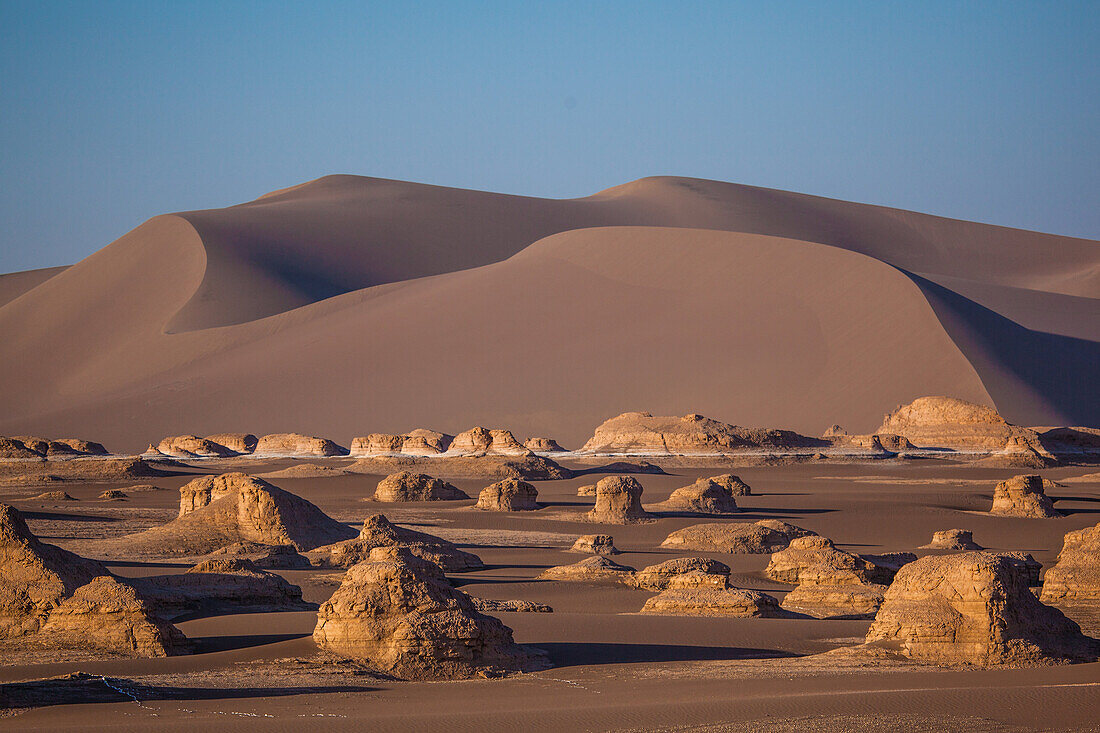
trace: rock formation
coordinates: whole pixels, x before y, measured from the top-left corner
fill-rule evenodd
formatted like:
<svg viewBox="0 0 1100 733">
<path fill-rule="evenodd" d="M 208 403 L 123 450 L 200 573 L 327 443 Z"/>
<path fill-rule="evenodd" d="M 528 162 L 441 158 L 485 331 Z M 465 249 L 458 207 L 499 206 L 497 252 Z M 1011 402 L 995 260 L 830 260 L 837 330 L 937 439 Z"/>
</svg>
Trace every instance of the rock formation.
<svg viewBox="0 0 1100 733">
<path fill-rule="evenodd" d="M 417 429 L 404 434 L 393 434 L 373 433 L 367 436 L 354 438 L 350 447 L 350 454 L 354 456 L 367 455 L 399 455 L 428 456 L 445 452 L 450 446 L 453 440 L 453 436 L 425 429 Z"/>
<path fill-rule="evenodd" d="M 779 520 L 762 520 L 755 523 L 713 523 L 692 525 L 672 533 L 663 541 L 661 546 L 684 550 L 738 554 L 765 554 L 785 549 L 793 538 L 816 534 Z"/>
<path fill-rule="evenodd" d="M 33 447 L 29 447 L 22 441 L 15 438 L 7 437 L 0 437 L 0 460 L 40 460 L 45 456 Z"/>
<path fill-rule="evenodd" d="M 28 483 L 33 482 L 65 480 L 90 481 L 124 481 L 141 478 L 165 476 L 165 474 L 140 458 L 134 457 L 119 458 L 78 456 L 60 460 L 47 460 L 40 458 L 32 460 L 14 460 L 0 461 L 0 480 Z"/>
<path fill-rule="evenodd" d="M 532 613 L 553 613 L 553 608 L 548 605 L 525 600 L 504 600 L 484 599 L 476 597 L 470 597 L 476 610 L 483 613 L 515 612 Z"/>
<path fill-rule="evenodd" d="M 867 642 L 895 648 L 908 657 L 939 664 L 972 664 L 977 665 L 1020 664 L 1096 658 L 1092 641 L 1082 635 L 1078 626 L 1059 611 L 1043 604 L 1030 592 L 1022 567 L 1014 560 L 998 553 L 973 551 L 956 554 L 925 557 L 902 568 L 885 594 L 885 599 L 867 634 Z"/>
<path fill-rule="evenodd" d="M 329 439 L 302 435 L 292 433 L 266 435 L 258 439 L 253 454 L 257 456 L 285 457 L 306 456 L 334 456 L 347 455 L 348 451 Z"/>
<path fill-rule="evenodd" d="M 582 560 L 573 564 L 548 568 L 537 576 L 538 579 L 576 582 L 612 582 L 619 583 L 628 582 L 635 572 L 632 568 L 618 564 L 604 556 L 596 555 Z"/>
<path fill-rule="evenodd" d="M 51 491 L 43 492 L 35 496 L 29 498 L 29 500 L 46 501 L 77 501 L 77 499 L 66 492 L 61 490 L 55 490 Z"/>
<path fill-rule="evenodd" d="M 531 451 L 543 453 L 554 452 L 566 452 L 553 438 L 531 437 L 524 442 L 524 447 Z"/>
<path fill-rule="evenodd" d="M 1065 604 L 1088 603 L 1095 606 L 1100 600 L 1100 523 L 1092 527 L 1069 532 L 1065 535 L 1063 547 L 1054 566 L 1047 570 L 1043 583 L 1041 599 L 1044 603 Z"/>
<path fill-rule="evenodd" d="M 709 477 L 709 481 L 716 483 L 725 488 L 733 497 L 744 496 L 748 496 L 752 494 L 751 487 L 737 476 L 733 474 L 722 474 Z"/>
<path fill-rule="evenodd" d="M 484 454 L 523 455 L 531 452 L 518 442 L 512 433 L 508 430 L 496 429 L 491 430 L 481 427 L 475 427 L 455 436 L 448 449 L 448 453 L 467 454 Z"/>
<path fill-rule="evenodd" d="M 1028 585 L 1032 587 L 1039 586 L 1041 582 L 1040 577 L 1042 569 L 1042 564 L 1035 560 L 1031 554 L 1020 551 L 1002 551 L 997 553 L 1012 562 L 1020 569 Z"/>
<path fill-rule="evenodd" d="M 700 513 L 709 514 L 727 514 L 739 512 L 735 498 L 729 489 L 709 478 L 700 478 L 691 485 L 679 488 L 673 491 L 668 500 L 651 506 L 651 510 L 663 512 Z"/>
<path fill-rule="evenodd" d="M 279 470 L 257 474 L 260 478 L 269 479 L 290 479 L 323 478 L 336 476 L 347 475 L 347 471 L 337 467 L 306 463 L 293 465 Z"/>
<path fill-rule="evenodd" d="M 142 593 L 157 612 L 163 615 L 174 615 L 189 611 L 299 610 L 308 607 L 302 602 L 302 590 L 274 573 L 261 569 L 250 560 L 242 557 L 220 557 L 205 560 L 181 574 L 145 577 L 131 581 Z"/>
<path fill-rule="evenodd" d="M 670 588 L 647 600 L 640 612 L 647 614 L 740 617 L 776 617 L 784 615 L 775 598 L 766 594 L 755 591 L 735 588 L 692 588 Z"/>
<path fill-rule="evenodd" d="M 997 411 L 992 408 L 949 397 L 921 397 L 908 404 L 899 407 L 887 415 L 878 432 L 903 436 L 912 444 L 921 448 L 949 449 L 964 452 L 977 452 L 992 453 L 1028 451 L 1050 458 L 1034 431 L 1009 424 Z"/>
<path fill-rule="evenodd" d="M 724 564 L 711 559 L 695 557 L 684 557 L 670 560 L 638 570 L 630 580 L 630 584 L 641 589 L 659 591 L 667 589 L 673 577 L 691 573 L 706 575 L 719 576 L 720 580 L 716 578 L 708 584 L 725 587 L 731 569 Z"/>
<path fill-rule="evenodd" d="M 258 478 L 240 473 L 231 473 L 218 476 L 206 476 L 193 480 L 180 489 L 180 510 L 177 520 L 106 544 L 113 555 L 119 550 L 162 556 L 199 556 L 239 542 L 261 545 L 291 545 L 301 551 L 356 536 L 353 529 L 332 519 L 311 503 Z"/>
<path fill-rule="evenodd" d="M 978 550 L 985 549 L 973 542 L 973 534 L 971 530 L 955 529 L 951 529 L 934 532 L 931 542 L 920 549 L 965 550 Z"/>
<path fill-rule="evenodd" d="M 587 521 L 608 524 L 629 524 L 650 521 L 653 517 L 643 509 L 640 499 L 643 489 L 636 479 L 628 476 L 608 476 L 596 483 L 595 507 L 586 514 Z"/>
<path fill-rule="evenodd" d="M 210 559 L 227 558 L 236 558 L 249 560 L 257 567 L 263 569 L 304 569 L 311 568 L 312 564 L 308 557 L 299 553 L 296 548 L 291 545 L 278 545 L 274 546 L 258 545 L 252 543 L 238 542 L 211 553 Z"/>
<path fill-rule="evenodd" d="M 827 441 L 808 437 L 786 430 L 744 428 L 724 423 L 696 414 L 690 414 L 682 417 L 654 416 L 647 412 L 628 412 L 608 420 L 601 424 L 583 448 L 582 452 L 601 454 L 669 455 L 682 454 L 722 454 L 748 449 L 768 449 L 781 450 L 828 445 Z"/>
<path fill-rule="evenodd" d="M 510 629 L 496 619 L 478 612 L 469 596 L 451 587 L 437 565 L 420 559 L 406 549 L 389 547 L 373 549 L 369 560 L 349 568 L 339 589 L 320 608 L 313 638 L 321 648 L 339 655 L 364 660 L 382 671 L 407 680 L 452 679 L 514 671 L 535 671 L 550 666 L 544 654 L 514 643 Z"/>
<path fill-rule="evenodd" d="M 874 616 L 882 604 L 887 586 L 862 581 L 853 573 L 822 572 L 821 568 L 813 568 L 802 573 L 799 585 L 785 596 L 781 605 L 786 610 L 819 618 L 858 618 Z"/>
<path fill-rule="evenodd" d="M 578 487 L 576 492 L 577 496 L 588 497 L 594 497 L 596 494 L 596 484 L 586 484 Z"/>
<path fill-rule="evenodd" d="M 537 510 L 542 507 L 537 503 L 537 490 L 532 484 L 514 479 L 505 479 L 489 486 L 481 491 L 476 505 L 477 509 L 492 511 L 526 511 Z"/>
<path fill-rule="evenodd" d="M 220 433 L 206 436 L 206 440 L 213 442 L 226 448 L 236 454 L 243 455 L 251 454 L 255 450 L 258 443 L 258 439 L 255 435 L 247 433 Z"/>
<path fill-rule="evenodd" d="M 431 458 L 419 458 L 407 455 L 375 456 L 361 458 L 344 469 L 350 473 L 383 474 L 426 466 L 434 473 L 443 477 L 493 479 L 513 478 L 525 480 L 555 480 L 572 478 L 572 472 L 546 457 L 529 453 L 512 456 L 478 454 L 474 455 L 451 455 L 445 454 Z"/>
<path fill-rule="evenodd" d="M 361 532 L 357 538 L 318 548 L 307 554 L 320 567 L 350 567 L 368 559 L 372 550 L 378 547 L 405 547 L 418 557 L 438 565 L 446 572 L 463 572 L 483 569 L 484 565 L 477 556 L 459 549 L 452 543 L 429 534 L 415 531 L 394 525 L 384 515 L 376 514 L 365 519 Z"/>
<path fill-rule="evenodd" d="M 388 476 L 378 483 L 373 497 L 374 501 L 385 502 L 433 501 L 459 500 L 470 498 L 467 494 L 448 482 L 425 474 L 402 471 Z"/>
<path fill-rule="evenodd" d="M 1044 488 L 1047 483 L 1040 475 L 1020 475 L 996 484 L 994 491 L 991 513 L 1006 516 L 1033 518 L 1049 518 L 1062 516 L 1054 507 L 1051 499 L 1045 495 Z"/>
<path fill-rule="evenodd" d="M 614 545 L 613 539 L 611 535 L 598 534 L 594 535 L 582 535 L 575 541 L 569 551 L 571 552 L 598 555 L 612 555 L 619 554 L 619 550 Z"/>
<path fill-rule="evenodd" d="M 49 440 L 31 436 L 13 436 L 9 437 L 0 437 L 0 460 L 20 460 L 63 459 L 74 457 L 106 456 L 110 454 L 103 445 L 96 442 L 73 438 L 66 438 Z"/>
<path fill-rule="evenodd" d="M 766 576 L 778 582 L 799 584 L 807 571 L 812 570 L 818 577 L 841 576 L 851 576 L 864 583 L 888 584 L 893 578 L 899 566 L 892 563 L 879 564 L 867 558 L 837 549 L 828 538 L 815 535 L 791 538 L 788 547 L 774 552 L 764 572 Z M 916 560 L 916 555 L 907 554 L 902 558 L 907 561 Z"/>
<path fill-rule="evenodd" d="M 202 458 L 222 457 L 235 456 L 236 452 L 225 446 L 204 438 L 193 435 L 182 435 L 163 438 L 156 447 L 156 451 L 162 455 L 179 458 Z"/>
<path fill-rule="evenodd" d="M 126 500 L 129 496 L 124 492 L 117 489 L 112 489 L 101 492 L 98 497 L 100 500 L 111 500 L 115 501 L 122 500 Z"/>
</svg>

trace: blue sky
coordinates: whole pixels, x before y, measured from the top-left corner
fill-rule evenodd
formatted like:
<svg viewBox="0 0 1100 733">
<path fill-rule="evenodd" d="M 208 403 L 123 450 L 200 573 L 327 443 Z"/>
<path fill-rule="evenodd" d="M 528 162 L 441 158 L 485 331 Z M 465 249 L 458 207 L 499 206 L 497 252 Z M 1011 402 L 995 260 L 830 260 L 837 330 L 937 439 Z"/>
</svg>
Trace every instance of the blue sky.
<svg viewBox="0 0 1100 733">
<path fill-rule="evenodd" d="M 1100 3 L 1092 2 L 666 2 L 537 3 L 27 2 L 0 0 L 0 272 L 75 262 L 158 213 L 229 205 L 328 173 L 350 173 L 539 196 L 577 197 L 643 176 L 665 174 L 714 178 L 1077 236 L 1100 238 Z"/>
</svg>

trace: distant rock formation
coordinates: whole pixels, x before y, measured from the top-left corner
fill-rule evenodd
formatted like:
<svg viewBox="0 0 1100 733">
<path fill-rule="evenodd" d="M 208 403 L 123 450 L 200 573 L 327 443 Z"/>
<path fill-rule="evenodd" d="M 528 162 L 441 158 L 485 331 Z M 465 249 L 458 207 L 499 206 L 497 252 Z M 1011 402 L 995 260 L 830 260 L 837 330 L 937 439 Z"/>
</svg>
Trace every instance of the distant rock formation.
<svg viewBox="0 0 1100 733">
<path fill-rule="evenodd" d="M 627 582 L 634 574 L 633 568 L 619 564 L 601 555 L 596 555 L 582 560 L 573 564 L 548 568 L 537 576 L 538 579 L 574 582 L 609 582 L 620 583 Z"/>
<path fill-rule="evenodd" d="M 296 548 L 291 545 L 278 545 L 274 546 L 258 545 L 251 543 L 239 542 L 210 553 L 210 559 L 227 558 L 247 559 L 257 567 L 263 569 L 305 569 L 313 567 L 309 558 L 299 553 Z"/>
<path fill-rule="evenodd" d="M 615 547 L 612 535 L 600 534 L 593 535 L 582 535 L 576 540 L 568 552 L 598 555 L 612 555 L 619 554 L 619 550 Z"/>
<path fill-rule="evenodd" d="M 498 620 L 477 611 L 471 598 L 448 583 L 437 565 L 418 558 L 405 548 L 387 547 L 373 550 L 369 560 L 349 568 L 339 589 L 320 608 L 313 639 L 323 649 L 342 656 L 365 660 L 384 672 L 409 680 L 453 679 L 518 671 L 536 671 L 550 666 L 544 653 L 514 644 L 511 630 Z"/>
<path fill-rule="evenodd" d="M 222 446 L 240 455 L 250 454 L 254 452 L 258 443 L 258 439 L 255 435 L 247 433 L 230 433 L 219 433 L 206 436 L 207 440 Z"/>
<path fill-rule="evenodd" d="M 373 497 L 373 501 L 386 502 L 439 501 L 470 499 L 469 495 L 448 482 L 425 474 L 402 471 L 388 476 L 378 483 Z"/>
<path fill-rule="evenodd" d="M 958 550 L 980 550 L 985 549 L 973 541 L 973 534 L 971 530 L 955 529 L 951 529 L 934 532 L 931 542 L 920 549 Z"/>
<path fill-rule="evenodd" d="M 559 452 L 567 452 L 554 439 L 541 437 L 530 437 L 524 443 L 524 447 L 532 451 L 540 453 Z"/>
<path fill-rule="evenodd" d="M 694 587 L 686 588 L 672 587 L 647 600 L 641 610 L 643 614 L 708 616 L 749 618 L 753 617 L 778 617 L 784 614 L 775 598 L 769 595 L 755 591 L 735 588 L 716 588 Z"/>
<path fill-rule="evenodd" d="M 1037 434 L 1032 430 L 1009 424 L 995 409 L 949 397 L 921 397 L 908 404 L 899 407 L 887 415 L 878 432 L 903 436 L 914 445 L 926 449 L 949 449 L 964 452 L 995 453 L 1033 453 L 1048 459 L 1053 458 L 1041 444 Z"/>
<path fill-rule="evenodd" d="M 730 514 L 740 512 L 736 500 L 729 488 L 709 478 L 700 478 L 691 485 L 679 488 L 673 491 L 668 500 L 651 506 L 652 511 L 712 514 Z"/>
<path fill-rule="evenodd" d="M 32 436 L 12 436 L 10 437 L 0 437 L 0 460 L 32 460 L 47 459 L 52 460 L 76 457 L 106 456 L 110 453 L 101 443 L 73 438 L 66 438 L 49 440 Z"/>
<path fill-rule="evenodd" d="M 421 467 L 428 468 L 435 474 L 449 478 L 465 478 L 494 479 L 513 478 L 525 480 L 555 480 L 572 478 L 572 472 L 546 457 L 527 452 L 523 455 L 508 456 L 500 455 L 454 455 L 442 454 L 436 457 L 392 456 L 371 456 L 361 458 L 345 469 L 348 473 L 383 474 L 392 473 L 398 470 L 411 470 Z"/>
<path fill-rule="evenodd" d="M 673 577 L 691 573 L 715 576 L 720 576 L 707 583 L 720 587 L 725 587 L 730 573 L 730 568 L 726 565 L 717 561 L 706 558 L 694 557 L 686 557 L 669 560 L 655 565 L 646 567 L 636 572 L 629 582 L 633 586 L 646 590 L 662 591 L 668 588 Z"/>
<path fill-rule="evenodd" d="M 482 613 L 516 612 L 531 613 L 553 613 L 553 608 L 548 605 L 525 600 L 504 600 L 484 599 L 471 596 L 471 600 L 475 609 Z"/>
<path fill-rule="evenodd" d="M 801 582 L 802 575 L 811 570 L 822 576 L 833 576 L 849 575 L 864 583 L 888 584 L 893 578 L 897 569 L 893 564 L 878 564 L 867 558 L 837 549 L 829 538 L 814 535 L 792 538 L 787 548 L 773 552 L 764 573 L 768 577 L 782 583 L 797 584 Z M 916 555 L 908 554 L 904 559 L 908 561 L 916 560 Z"/>
<path fill-rule="evenodd" d="M 310 456 L 336 456 L 347 455 L 348 451 L 329 439 L 309 436 L 292 433 L 266 435 L 258 439 L 253 455 L 258 456 L 283 457 Z"/>
<path fill-rule="evenodd" d="M 785 549 L 794 538 L 811 535 L 815 533 L 778 520 L 762 520 L 755 523 L 710 523 L 693 525 L 671 533 L 660 546 L 684 550 L 738 554 L 765 554 Z"/>
<path fill-rule="evenodd" d="M 336 476 L 347 475 L 347 471 L 341 468 L 306 463 L 308 464 L 297 464 L 283 469 L 257 474 L 260 478 L 269 479 L 293 479 L 324 478 Z"/>
<path fill-rule="evenodd" d="M 647 412 L 628 412 L 608 420 L 601 424 L 582 449 L 582 452 L 601 454 L 669 455 L 682 454 L 724 454 L 749 449 L 765 449 L 784 450 L 828 445 L 827 441 L 808 437 L 786 430 L 744 428 L 724 423 L 696 414 L 690 414 L 682 417 L 654 416 Z"/>
<path fill-rule="evenodd" d="M 903 566 L 886 592 L 885 599 L 867 634 L 867 642 L 898 649 L 905 656 L 938 664 L 971 664 L 980 666 L 1092 660 L 1096 655 L 1093 642 L 1082 635 L 1079 626 L 1057 610 L 1041 603 L 1029 590 L 1024 570 L 1014 559 L 995 553 L 976 551 L 926 557 Z"/>
<path fill-rule="evenodd" d="M 77 501 L 77 499 L 66 492 L 62 490 L 45 491 L 33 497 L 29 497 L 29 500 L 46 501 L 65 501 L 69 502 L 73 501 Z"/>
<path fill-rule="evenodd" d="M 447 452 L 454 454 L 489 454 L 512 455 L 525 455 L 531 452 L 517 441 L 511 431 L 500 429 L 488 429 L 481 427 L 475 427 L 455 436 Z"/>
<path fill-rule="evenodd" d="M 351 456 L 372 455 L 401 455 L 424 456 L 435 455 L 446 451 L 450 446 L 454 438 L 447 434 L 425 429 L 416 429 L 404 434 L 393 434 L 373 433 L 367 436 L 354 438 L 350 447 Z"/>
<path fill-rule="evenodd" d="M 733 474 L 722 474 L 709 477 L 709 481 L 716 483 L 725 488 L 731 495 L 735 497 L 752 495 L 751 487 L 740 478 Z"/>
<path fill-rule="evenodd" d="M 163 438 L 156 447 L 156 452 L 162 455 L 179 458 L 198 458 L 229 457 L 237 454 L 237 452 L 225 446 L 208 439 L 193 435 L 182 435 Z"/>
<path fill-rule="evenodd" d="M 356 536 L 353 529 L 332 519 L 311 503 L 258 478 L 241 473 L 230 473 L 217 476 L 204 476 L 191 481 L 180 489 L 180 511 L 177 519 L 161 526 L 105 543 L 108 553 L 114 554 L 120 551 L 161 556 L 194 556 L 203 555 L 239 542 L 261 545 L 291 545 L 302 551 Z"/>
<path fill-rule="evenodd" d="M 576 493 L 577 496 L 586 497 L 594 497 L 596 494 L 596 484 L 586 484 L 578 487 Z"/>
<path fill-rule="evenodd" d="M 107 457 L 76 456 L 60 460 L 48 460 L 41 458 L 30 460 L 12 460 L 0 461 L 0 480 L 16 482 L 35 482 L 65 480 L 86 481 L 124 481 L 143 478 L 165 476 L 166 474 L 138 457 L 117 458 Z"/>
<path fill-rule="evenodd" d="M 483 569 L 484 565 L 477 556 L 459 549 L 452 543 L 432 535 L 393 525 L 383 514 L 376 514 L 367 518 L 358 537 L 330 545 L 319 547 L 306 554 L 314 563 L 322 567 L 350 567 L 368 559 L 372 550 L 378 547 L 405 547 L 418 557 L 438 565 L 446 572 L 463 572 Z"/>
<path fill-rule="evenodd" d="M 1049 483 L 1038 475 L 1020 475 L 998 483 L 994 489 L 993 502 L 990 513 L 1005 516 L 1036 518 L 1050 518 L 1063 516 L 1054 507 L 1051 499 L 1045 495 L 1044 489 Z"/>
<path fill-rule="evenodd" d="M 1066 533 L 1063 546 L 1055 565 L 1048 569 L 1043 580 L 1041 599 L 1044 603 L 1063 604 L 1088 603 L 1095 606 L 1100 600 L 1100 523 L 1092 527 Z"/>
<path fill-rule="evenodd" d="M 102 500 L 108 500 L 115 501 L 126 500 L 129 496 L 124 492 L 117 489 L 110 489 L 99 493 L 98 498 Z"/>
<path fill-rule="evenodd" d="M 263 569 L 245 557 L 217 557 L 205 560 L 189 569 L 185 573 L 141 578 L 131 581 L 142 593 L 160 615 L 175 615 L 189 611 L 205 610 L 230 611 L 272 611 L 301 610 L 310 606 L 303 603 L 301 589 L 276 574 Z"/>
<path fill-rule="evenodd" d="M 597 482 L 595 492 L 595 507 L 586 514 L 587 521 L 609 524 L 628 524 L 651 521 L 652 516 L 644 510 L 641 503 L 642 487 L 636 479 L 628 476 L 608 476 Z"/>
<path fill-rule="evenodd" d="M 503 511 L 507 512 L 539 510 L 541 507 L 537 502 L 538 491 L 532 484 L 514 479 L 505 479 L 489 486 L 481 491 L 476 505 L 477 509 L 489 511 Z"/>
<path fill-rule="evenodd" d="M 887 586 L 860 581 L 854 574 L 821 572 L 822 569 L 811 569 L 804 573 L 798 586 L 784 597 L 780 607 L 789 611 L 819 618 L 862 618 L 874 616 L 882 604 Z"/>
</svg>

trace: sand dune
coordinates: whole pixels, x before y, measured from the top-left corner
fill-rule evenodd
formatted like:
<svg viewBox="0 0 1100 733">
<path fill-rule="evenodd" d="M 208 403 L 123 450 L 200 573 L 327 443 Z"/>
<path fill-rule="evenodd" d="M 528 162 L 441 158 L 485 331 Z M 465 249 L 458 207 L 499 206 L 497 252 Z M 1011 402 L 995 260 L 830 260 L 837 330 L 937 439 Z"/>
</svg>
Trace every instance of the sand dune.
<svg viewBox="0 0 1100 733">
<path fill-rule="evenodd" d="M 2 433 L 82 434 L 133 451 L 161 435 L 239 430 L 260 434 L 295 430 L 346 441 L 369 432 L 400 433 L 425 424 L 454 434 L 473 424 L 500 425 L 522 437 L 548 434 L 574 449 L 607 417 L 632 409 L 670 415 L 698 411 L 739 425 L 784 427 L 815 436 L 835 421 L 856 432 L 870 432 L 894 406 L 923 394 L 947 394 L 994 407 L 1016 424 L 1096 424 L 1100 415 L 1100 389 L 1089 375 L 1100 361 L 1100 248 L 1096 243 L 712 181 L 672 178 L 644 179 L 582 199 L 547 200 L 335 175 L 230 208 L 157 217 L 81 262 L 41 282 L 0 307 Z"/>
</svg>

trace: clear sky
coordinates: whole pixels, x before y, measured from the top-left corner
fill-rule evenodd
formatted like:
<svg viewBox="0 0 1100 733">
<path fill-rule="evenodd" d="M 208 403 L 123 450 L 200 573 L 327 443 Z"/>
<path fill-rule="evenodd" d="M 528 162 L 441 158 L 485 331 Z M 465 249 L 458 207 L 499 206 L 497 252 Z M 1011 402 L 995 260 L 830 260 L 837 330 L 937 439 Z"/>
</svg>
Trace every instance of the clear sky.
<svg viewBox="0 0 1100 733">
<path fill-rule="evenodd" d="M 158 213 L 230 205 L 329 173 L 350 173 L 539 196 L 576 197 L 647 175 L 668 174 L 720 179 L 1069 235 L 1100 238 L 1100 2 L 699 2 L 194 2 L 161 0 L 60 2 L 0 0 L 0 272 L 75 262 Z"/>
</svg>

